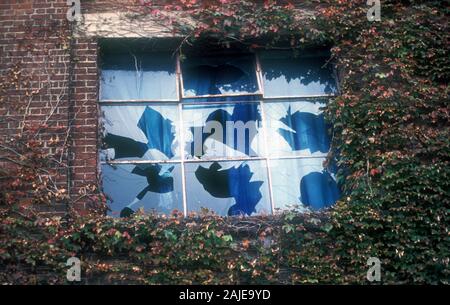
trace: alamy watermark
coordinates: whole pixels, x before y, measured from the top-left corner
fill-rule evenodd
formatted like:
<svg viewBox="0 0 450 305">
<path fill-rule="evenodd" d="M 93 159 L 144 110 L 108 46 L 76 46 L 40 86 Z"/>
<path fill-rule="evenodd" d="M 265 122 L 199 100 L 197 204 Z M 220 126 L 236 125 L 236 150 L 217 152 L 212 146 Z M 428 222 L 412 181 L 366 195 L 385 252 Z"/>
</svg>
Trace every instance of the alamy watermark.
<svg viewBox="0 0 450 305">
<path fill-rule="evenodd" d="M 79 258 L 75 257 L 71 257 L 66 261 L 66 266 L 71 267 L 67 270 L 66 277 L 67 281 L 72 282 L 77 281 L 77 282 L 81 281 L 81 262 Z"/>
<path fill-rule="evenodd" d="M 66 14 L 68 20 L 72 22 L 73 21 L 79 21 L 81 18 L 81 7 L 80 0 L 67 0 L 67 4 L 69 7 Z"/>
<path fill-rule="evenodd" d="M 235 150 L 243 152 L 250 147 L 251 143 L 248 143 L 258 134 L 258 122 L 253 120 L 245 122 L 241 121 L 227 121 L 223 123 L 219 121 L 212 120 L 206 122 L 205 126 L 198 126 L 193 128 L 192 133 L 192 138 L 194 154 L 196 156 L 201 156 L 205 152 L 204 141 L 207 139 L 203 138 L 206 134 L 208 139 L 214 140 L 208 148 L 214 151 L 223 155 L 226 155 L 226 145 L 228 145 Z M 220 146 L 216 146 L 217 143 L 221 143 L 226 144 Z"/>
<path fill-rule="evenodd" d="M 381 1 L 379 0 L 367 0 L 367 5 L 371 7 L 367 10 L 367 17 L 368 21 L 372 22 L 375 21 L 381 21 Z"/>
<path fill-rule="evenodd" d="M 381 263 L 379 258 L 375 257 L 370 257 L 367 261 L 367 265 L 370 266 L 367 272 L 366 279 L 371 282 L 377 281 L 375 282 L 380 282 L 381 280 Z"/>
</svg>

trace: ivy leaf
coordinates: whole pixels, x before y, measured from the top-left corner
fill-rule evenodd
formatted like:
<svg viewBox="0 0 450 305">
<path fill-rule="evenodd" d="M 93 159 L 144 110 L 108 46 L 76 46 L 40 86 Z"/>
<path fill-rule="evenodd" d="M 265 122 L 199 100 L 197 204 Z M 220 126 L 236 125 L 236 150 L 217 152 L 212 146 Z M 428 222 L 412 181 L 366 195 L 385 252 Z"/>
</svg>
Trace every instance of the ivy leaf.
<svg viewBox="0 0 450 305">
<path fill-rule="evenodd" d="M 173 241 L 176 241 L 177 240 L 177 236 L 174 234 L 172 230 L 164 230 L 163 232 L 166 239 Z"/>
<path fill-rule="evenodd" d="M 233 241 L 233 239 L 231 235 L 223 235 L 222 238 L 222 240 L 226 241 L 224 242 L 229 242 Z"/>
<path fill-rule="evenodd" d="M 329 232 L 333 229 L 333 225 L 330 223 L 326 223 L 322 228 L 324 231 L 328 233 Z"/>
</svg>

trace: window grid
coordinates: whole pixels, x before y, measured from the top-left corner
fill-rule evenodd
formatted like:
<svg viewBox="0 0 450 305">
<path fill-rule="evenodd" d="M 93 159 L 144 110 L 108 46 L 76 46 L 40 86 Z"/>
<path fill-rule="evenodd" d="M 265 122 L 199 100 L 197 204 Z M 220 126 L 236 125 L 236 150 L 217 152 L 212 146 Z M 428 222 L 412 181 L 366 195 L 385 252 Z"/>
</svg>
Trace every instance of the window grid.
<svg viewBox="0 0 450 305">
<path fill-rule="evenodd" d="M 272 96 L 268 97 L 264 95 L 263 76 L 259 55 L 255 52 L 254 59 L 254 65 L 256 76 L 258 91 L 253 93 L 235 94 L 218 94 L 191 96 L 184 96 L 183 78 L 181 68 L 180 53 L 176 54 L 176 85 L 178 100 L 169 100 L 165 99 L 157 100 L 99 100 L 100 104 L 104 105 L 131 104 L 139 103 L 144 104 L 151 104 L 178 105 L 180 131 L 180 160 L 109 160 L 99 162 L 102 164 L 181 164 L 182 197 L 183 211 L 184 216 L 188 216 L 186 181 L 186 171 L 185 164 L 192 163 L 202 163 L 228 161 L 264 161 L 266 166 L 269 197 L 272 215 L 276 213 L 275 203 L 273 195 L 271 165 L 271 161 L 275 160 L 304 159 L 325 158 L 328 154 L 319 154 L 306 156 L 300 155 L 283 155 L 269 156 L 267 132 L 267 123 L 264 104 L 266 102 L 285 102 L 289 100 L 295 101 L 299 99 L 308 100 L 324 99 L 336 96 L 335 94 L 302 95 L 294 96 Z M 187 159 L 185 156 L 184 147 L 185 131 L 183 127 L 183 105 L 216 104 L 236 104 L 239 103 L 258 103 L 261 109 L 261 116 L 263 147 L 263 156 L 233 157 L 221 157 L 194 159 Z M 259 96 L 259 100 L 243 101 L 192 101 L 197 99 L 215 97 L 235 97 L 237 96 Z M 189 98 L 190 101 L 182 101 Z"/>
</svg>

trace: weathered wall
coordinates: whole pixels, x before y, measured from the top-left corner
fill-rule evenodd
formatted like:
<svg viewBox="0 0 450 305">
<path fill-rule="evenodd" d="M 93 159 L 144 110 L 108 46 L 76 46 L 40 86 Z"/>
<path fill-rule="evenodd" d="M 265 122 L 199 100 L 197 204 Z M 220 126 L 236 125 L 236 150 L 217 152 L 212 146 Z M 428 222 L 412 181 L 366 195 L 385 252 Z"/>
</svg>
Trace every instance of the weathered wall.
<svg viewBox="0 0 450 305">
<path fill-rule="evenodd" d="M 2 81 L 0 111 L 0 134 L 2 142 L 24 132 L 27 128 L 45 123 L 50 127 L 46 132 L 40 132 L 37 137 L 45 151 L 52 153 L 55 148 L 48 142 L 55 136 L 65 137 L 64 132 L 68 125 L 68 114 L 69 104 L 68 93 L 69 71 L 69 55 L 67 50 L 69 28 L 66 19 L 66 6 L 65 1 L 3 1 L 0 5 L 0 73 Z M 61 167 L 54 179 L 59 186 L 63 187 L 67 184 L 68 172 L 66 168 Z M 65 211 L 65 206 L 60 205 L 52 207 L 56 211 Z M 7 162 L 3 160 L 2 166 L 12 166 Z M 68 156 L 62 155 L 62 161 L 66 160 Z"/>
<path fill-rule="evenodd" d="M 50 166 L 55 171 L 51 178 L 59 188 L 70 192 L 71 196 L 77 197 L 86 185 L 97 183 L 97 145 L 98 121 L 97 98 L 98 85 L 97 60 L 97 44 L 95 39 L 81 38 L 71 38 L 71 26 L 66 17 L 68 7 L 65 0 L 47 0 L 35 1 L 26 1 L 3 1 L 0 5 L 0 76 L 2 81 L 0 111 L 0 136 L 3 144 L 17 136 L 28 132 L 34 128 L 35 138 L 42 149 L 60 161 Z M 67 206 L 61 202 L 47 209 L 53 212 L 63 212 L 67 210 Z M 86 201 L 82 199 L 73 204 L 77 208 L 84 208 Z M 11 166 L 11 162 L 0 160 L 2 167 Z"/>
</svg>

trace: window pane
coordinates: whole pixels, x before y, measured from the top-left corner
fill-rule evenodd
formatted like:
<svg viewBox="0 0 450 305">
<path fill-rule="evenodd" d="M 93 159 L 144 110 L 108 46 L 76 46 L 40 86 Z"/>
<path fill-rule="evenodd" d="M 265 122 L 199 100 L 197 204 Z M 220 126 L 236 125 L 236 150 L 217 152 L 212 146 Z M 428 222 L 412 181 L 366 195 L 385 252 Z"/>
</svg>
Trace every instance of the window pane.
<svg viewBox="0 0 450 305">
<path fill-rule="evenodd" d="M 260 126 L 261 120 L 259 103 L 238 103 L 234 104 L 210 105 L 185 105 L 183 108 L 183 115 L 185 135 L 185 149 L 187 158 L 193 158 L 193 156 L 205 158 L 218 157 L 235 157 L 258 156 L 262 151 L 263 140 L 260 130 Z"/>
<path fill-rule="evenodd" d="M 120 105 L 102 106 L 101 109 L 104 115 L 103 120 L 103 125 L 105 129 L 105 135 L 103 139 L 103 150 L 101 154 L 102 160 L 108 159 L 113 160 L 117 159 L 124 160 L 156 160 L 179 159 L 179 120 L 178 107 L 175 105 L 166 105 L 160 106 L 139 104 L 141 105 Z"/>
<path fill-rule="evenodd" d="M 215 211 L 218 215 L 237 215 L 241 214 L 250 215 L 271 213 L 271 207 L 268 193 L 267 170 L 263 161 L 247 161 L 243 162 L 229 161 L 224 162 L 212 162 L 190 163 L 186 163 L 186 177 L 187 203 L 188 211 L 200 211 L 202 207 Z"/>
<path fill-rule="evenodd" d="M 175 64 L 175 60 L 170 53 L 150 53 L 148 54 L 140 54 L 134 55 L 130 54 L 108 55 L 103 57 L 104 61 L 102 65 L 100 91 L 100 100 L 177 100 Z"/>
<path fill-rule="evenodd" d="M 260 59 L 263 76 L 264 96 L 271 97 L 330 94 L 335 92 L 335 82 L 332 76 L 331 64 L 326 65 L 329 56 L 324 56 L 313 54 L 306 54 L 299 57 L 295 58 L 292 51 L 267 51 L 261 53 Z"/>
<path fill-rule="evenodd" d="M 328 153 L 330 146 L 330 138 L 328 134 L 328 130 L 329 126 L 325 123 L 324 116 L 320 108 L 324 107 L 325 103 L 321 102 L 303 101 L 296 101 L 294 102 L 278 102 L 264 103 L 264 107 L 268 130 L 268 134 L 267 138 L 270 139 L 269 152 L 270 156 L 315 155 L 322 155 Z"/>
<path fill-rule="evenodd" d="M 256 76 L 256 71 L 254 65 L 254 57 L 250 55 L 244 55 L 240 54 L 233 56 L 203 57 L 189 57 L 182 62 L 182 71 L 184 91 L 184 95 L 188 97 L 204 95 L 231 94 L 237 94 L 254 93 L 258 91 Z"/>
<path fill-rule="evenodd" d="M 330 206 L 336 202 L 340 196 L 340 192 L 335 180 L 334 174 L 327 172 L 323 167 L 324 158 L 304 158 L 300 159 L 271 160 L 272 189 L 275 204 L 275 208 L 285 209 L 289 206 L 298 205 L 302 208 L 308 208 L 315 210 Z"/>
<path fill-rule="evenodd" d="M 182 198 L 181 175 L 181 164 L 130 164 L 110 165 L 104 164 L 102 167 L 103 188 L 105 193 L 110 199 L 108 203 L 111 210 L 110 215 L 117 216 L 126 216 L 140 208 L 144 208 L 146 212 L 154 211 L 167 214 L 176 209 L 183 212 Z"/>
</svg>

